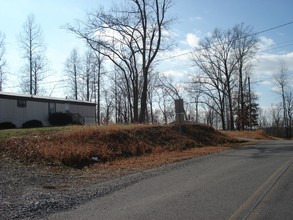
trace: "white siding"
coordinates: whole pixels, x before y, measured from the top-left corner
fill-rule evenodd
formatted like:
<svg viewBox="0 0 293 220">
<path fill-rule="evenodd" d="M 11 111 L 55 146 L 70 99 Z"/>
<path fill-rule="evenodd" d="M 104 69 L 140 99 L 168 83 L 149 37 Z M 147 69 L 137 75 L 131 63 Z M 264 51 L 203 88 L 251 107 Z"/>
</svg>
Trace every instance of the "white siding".
<svg viewBox="0 0 293 220">
<path fill-rule="evenodd" d="M 95 106 L 85 106 L 81 105 L 71 104 L 70 107 L 70 112 L 73 113 L 79 113 L 85 120 L 85 124 L 94 124 L 95 122 Z"/>
<path fill-rule="evenodd" d="M 63 101 L 59 99 L 55 100 L 51 98 L 40 98 L 30 97 L 23 95 L 18 96 L 16 95 L 8 96 L 10 95 L 4 95 L 1 97 L 0 95 L 0 122 L 11 122 L 18 127 L 22 127 L 22 124 L 30 120 L 37 120 L 42 121 L 44 126 L 48 126 L 49 124 L 48 120 L 49 114 L 49 103 L 56 103 L 56 112 L 64 112 L 77 113 L 83 117 L 85 124 L 95 124 L 95 105 L 91 103 L 83 103 L 80 101 L 73 101 L 65 100 Z M 22 100 L 26 100 L 26 107 L 17 107 L 17 99 Z"/>
<path fill-rule="evenodd" d="M 17 104 L 17 99 L 0 99 L 0 122 L 10 122 L 14 123 L 17 127 L 21 127 L 24 122 L 35 119 L 43 122 L 44 126 L 48 126 L 48 103 L 44 102 L 30 101 L 26 101 L 26 107 L 18 107 Z"/>
</svg>

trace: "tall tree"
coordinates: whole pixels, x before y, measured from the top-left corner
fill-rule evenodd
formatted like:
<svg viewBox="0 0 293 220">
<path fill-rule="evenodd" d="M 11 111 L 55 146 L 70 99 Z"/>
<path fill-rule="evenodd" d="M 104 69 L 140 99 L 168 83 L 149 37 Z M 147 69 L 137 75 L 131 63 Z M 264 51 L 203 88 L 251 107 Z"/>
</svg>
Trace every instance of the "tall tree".
<svg viewBox="0 0 293 220">
<path fill-rule="evenodd" d="M 108 90 L 103 90 L 104 96 L 104 113 L 100 115 L 102 115 L 102 120 L 105 124 L 109 124 L 110 120 L 111 122 L 111 117 L 114 110 L 113 100 L 114 100 L 112 96 L 111 98 L 111 95 Z"/>
<path fill-rule="evenodd" d="M 258 125 L 260 129 L 265 128 L 270 126 L 269 123 L 269 118 L 268 109 L 260 108 L 259 107 Z"/>
<path fill-rule="evenodd" d="M 244 94 L 244 99 L 243 104 L 244 102 L 243 110 L 236 107 L 237 111 L 242 111 L 242 112 L 237 114 L 237 112 L 236 111 L 236 116 L 235 123 L 237 127 L 238 131 L 243 125 L 243 130 L 246 129 L 248 129 L 247 130 L 252 128 L 258 126 L 259 118 L 259 106 L 257 102 L 258 97 L 257 96 L 255 93 L 251 92 L 252 93 L 247 92 L 245 93 Z"/>
<path fill-rule="evenodd" d="M 201 85 L 203 93 L 208 97 L 206 104 L 210 104 L 210 99 L 214 100 L 211 107 L 220 115 L 223 129 L 235 130 L 235 124 L 233 106 L 233 96 L 234 92 L 238 87 L 240 91 L 239 94 L 242 112 L 244 115 L 244 90 L 243 81 L 246 70 L 249 70 L 251 60 L 255 54 L 257 41 L 255 35 L 251 34 L 251 28 L 245 26 L 242 24 L 226 30 L 215 29 L 210 36 L 203 39 L 195 50 L 193 58 L 195 65 L 199 68 L 201 72 L 198 76 L 193 78 Z"/>
<path fill-rule="evenodd" d="M 292 135 L 292 124 L 293 108 L 293 92 L 292 88 L 288 91 L 287 91 L 285 95 L 286 107 L 288 119 L 288 129 L 289 127 L 288 135 L 286 136 L 291 137 Z"/>
<path fill-rule="evenodd" d="M 250 26 L 245 26 L 243 23 L 233 26 L 233 32 L 235 35 L 235 55 L 237 59 L 238 63 L 236 67 L 237 74 L 238 80 L 238 96 L 237 100 L 238 104 L 238 111 L 237 118 L 243 120 L 239 120 L 240 123 L 238 127 L 239 130 L 244 130 L 245 124 L 240 122 L 244 120 L 245 114 L 245 105 L 249 104 L 245 102 L 245 93 L 247 93 L 247 87 L 245 87 L 245 82 L 251 73 L 252 67 L 251 61 L 255 55 L 257 51 L 258 47 L 258 41 L 257 37 L 253 33 L 253 28 Z"/>
<path fill-rule="evenodd" d="M 45 45 L 43 40 L 42 31 L 40 25 L 36 24 L 35 18 L 33 14 L 30 14 L 27 18 L 26 22 L 24 23 L 22 32 L 20 34 L 20 46 L 22 50 L 22 56 L 25 61 L 25 66 L 24 71 L 27 73 L 23 79 L 23 90 L 26 91 L 29 86 L 29 94 L 36 95 L 39 91 L 39 86 L 40 82 L 44 79 L 44 74 L 46 71 L 46 65 L 47 65 L 45 53 Z"/>
<path fill-rule="evenodd" d="M 237 63 L 237 60 L 233 52 L 234 41 L 234 37 L 233 33 L 229 30 L 226 31 L 218 29 L 215 29 L 211 36 L 207 37 L 200 42 L 200 50 L 198 49 L 194 54 L 193 62 L 199 67 L 203 74 L 207 76 L 206 82 L 215 89 L 216 89 L 218 94 L 219 104 L 221 110 L 221 114 L 223 125 L 223 129 L 226 129 L 224 121 L 226 116 L 228 116 L 227 121 L 231 123 L 228 124 L 231 130 L 234 130 L 234 121 L 232 105 L 232 89 L 235 84 L 234 79 L 235 81 L 234 75 Z M 225 111 L 226 108 L 229 111 Z"/>
<path fill-rule="evenodd" d="M 71 52 L 69 57 L 67 59 L 65 65 L 65 69 L 66 75 L 68 79 L 70 90 L 70 94 L 69 96 L 77 100 L 78 99 L 80 95 L 79 91 L 80 89 L 80 85 L 82 72 L 82 68 L 81 59 L 76 48 L 74 48 Z"/>
<path fill-rule="evenodd" d="M 81 76 L 82 81 L 81 82 L 81 87 L 82 99 L 88 101 L 92 101 L 95 95 L 95 71 L 94 67 L 93 69 L 93 64 L 95 56 L 94 57 L 93 51 L 89 50 L 88 49 L 85 53 L 83 58 L 82 61 L 83 62 Z"/>
<path fill-rule="evenodd" d="M 101 122 L 101 89 L 102 85 L 101 80 L 102 82 L 102 76 L 105 75 L 104 69 L 103 68 L 103 64 L 105 60 L 103 56 L 98 52 L 92 51 L 94 56 L 93 62 L 91 63 L 92 69 L 94 73 L 94 85 L 95 101 L 97 104 L 97 123 L 100 124 Z"/>
<path fill-rule="evenodd" d="M 162 115 L 162 121 L 164 124 L 168 124 L 171 120 L 174 120 L 175 113 L 174 108 L 174 101 L 165 88 L 161 87 L 157 90 L 157 96 L 156 101 Z"/>
<path fill-rule="evenodd" d="M 192 77 L 191 79 L 191 83 L 190 81 L 185 88 L 185 89 L 187 92 L 187 93 L 191 98 L 190 104 L 191 103 L 195 105 L 195 122 L 198 123 L 199 121 L 199 109 L 200 99 L 202 95 L 203 93 L 204 95 L 203 87 L 201 81 L 195 77 Z"/>
<path fill-rule="evenodd" d="M 272 122 L 271 126 L 273 127 L 277 127 L 277 128 L 281 127 L 282 115 L 281 117 L 282 113 L 281 115 L 282 109 L 282 104 L 280 103 L 276 104 L 272 104 L 269 110 L 269 111 L 271 115 L 271 121 L 272 119 L 271 124 Z"/>
<path fill-rule="evenodd" d="M 104 72 L 103 66 L 104 58 L 100 53 L 98 53 L 90 48 L 85 52 L 85 53 L 83 58 L 81 58 L 82 62 L 81 69 L 81 76 L 80 89 L 81 95 L 83 100 L 95 102 L 97 105 L 97 123 L 100 124 L 100 120 L 101 98 L 101 83 L 102 77 L 105 73 Z"/>
<path fill-rule="evenodd" d="M 88 14 L 88 18 L 85 22 L 80 22 L 75 26 L 68 26 L 68 30 L 72 31 L 85 40 L 92 48 L 108 58 L 118 67 L 125 77 L 125 81 L 131 88 L 132 92 L 133 116 L 134 122 L 145 122 L 147 110 L 147 102 L 149 85 L 148 85 L 151 66 L 153 65 L 158 54 L 165 47 L 164 43 L 167 36 L 163 34 L 167 31 L 172 19 L 167 17 L 167 13 L 171 5 L 171 0 L 152 0 L 148 1 L 142 0 L 130 0 L 126 7 L 114 7 L 109 12 L 105 12 L 101 9 L 94 13 Z"/>
<path fill-rule="evenodd" d="M 288 126 L 287 108 L 286 103 L 286 94 L 289 88 L 289 74 L 287 65 L 285 63 L 281 63 L 279 71 L 275 74 L 273 76 L 274 81 L 276 82 L 276 86 L 278 87 L 280 96 L 281 96 L 282 101 L 283 113 L 283 126 L 286 127 Z"/>
<path fill-rule="evenodd" d="M 4 80 L 5 74 L 6 61 L 4 56 L 5 56 L 6 49 L 5 44 L 5 36 L 4 34 L 0 32 L 0 91 L 2 91 L 3 87 Z"/>
</svg>

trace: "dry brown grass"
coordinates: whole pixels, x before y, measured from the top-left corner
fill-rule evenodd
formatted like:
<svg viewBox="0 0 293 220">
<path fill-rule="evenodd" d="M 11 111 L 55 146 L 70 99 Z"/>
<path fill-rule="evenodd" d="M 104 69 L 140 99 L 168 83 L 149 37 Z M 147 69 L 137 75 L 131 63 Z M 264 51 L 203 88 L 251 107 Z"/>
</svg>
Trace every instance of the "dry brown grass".
<svg viewBox="0 0 293 220">
<path fill-rule="evenodd" d="M 129 163 L 136 163 L 139 167 L 148 165 L 150 160 L 150 167 L 185 159 L 204 154 L 204 155 L 226 149 L 226 147 L 204 147 L 214 145 L 225 145 L 228 143 L 236 143 L 236 140 L 228 137 L 210 127 L 202 125 L 191 124 L 183 126 L 183 135 L 178 132 L 178 128 L 174 126 L 134 125 L 125 126 L 121 125 L 105 126 L 75 126 L 48 132 L 46 131 L 39 132 L 34 130 L 31 134 L 27 132 L 19 137 L 6 138 L 0 142 L 0 153 L 26 163 L 39 163 L 53 165 L 63 165 L 80 168 L 88 165 L 93 162 L 92 157 L 97 156 L 103 163 L 97 166 L 104 166 L 111 164 L 115 164 L 115 166 L 127 167 Z M 184 142 L 184 149 L 180 149 Z"/>
<path fill-rule="evenodd" d="M 266 134 L 264 130 L 257 130 L 253 131 L 223 131 L 221 132 L 229 137 L 234 138 L 240 138 L 255 139 L 270 140 L 274 139 L 274 138 L 267 135 Z"/>
<path fill-rule="evenodd" d="M 106 178 L 128 174 L 150 169 L 169 164 L 193 158 L 209 155 L 215 153 L 229 150 L 233 148 L 232 146 L 226 145 L 224 146 L 208 146 L 200 148 L 194 148 L 185 150 L 181 152 L 177 150 L 175 151 L 166 151 L 154 153 L 137 157 L 133 157 L 121 160 L 107 162 L 105 163 L 98 163 L 91 167 L 92 173 L 94 173 L 95 177 L 102 178 Z"/>
</svg>

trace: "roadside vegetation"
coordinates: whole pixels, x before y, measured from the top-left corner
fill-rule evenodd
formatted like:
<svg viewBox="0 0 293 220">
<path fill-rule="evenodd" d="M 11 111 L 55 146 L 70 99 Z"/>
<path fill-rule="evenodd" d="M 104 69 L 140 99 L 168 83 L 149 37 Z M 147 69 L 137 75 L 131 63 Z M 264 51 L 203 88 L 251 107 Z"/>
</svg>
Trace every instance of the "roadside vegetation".
<svg viewBox="0 0 293 220">
<path fill-rule="evenodd" d="M 13 129 L 0 131 L 0 157 L 26 164 L 39 164 L 51 167 L 63 167 L 80 168 L 89 167 L 93 169 L 105 170 L 109 169 L 116 172 L 123 170 L 138 170 L 151 168 L 188 159 L 231 149 L 247 143 L 239 138 L 254 139 L 272 139 L 261 130 L 253 131 L 240 131 L 230 132 L 226 131 L 220 132 L 208 126 L 197 124 L 187 124 L 182 127 L 182 134 L 180 134 L 179 128 L 173 125 L 164 126 L 160 125 L 120 125 L 98 126 L 74 126 L 54 127 L 27 129 Z"/>
<path fill-rule="evenodd" d="M 135 157 L 141 157 L 151 155 L 160 155 L 166 157 L 168 161 L 172 161 L 172 157 L 178 161 L 181 156 L 184 159 L 191 158 L 197 151 L 201 154 L 208 154 L 214 151 L 220 151 L 221 147 L 225 149 L 231 144 L 239 143 L 238 140 L 231 138 L 212 128 L 204 125 L 192 124 L 187 124 L 182 127 L 182 135 L 179 131 L 179 128 L 173 125 L 164 126 L 158 125 L 123 125 L 101 126 L 74 126 L 25 129 L 18 129 L 4 130 L 0 131 L 0 148 L 2 157 L 8 157 L 24 163 L 39 163 L 52 166 L 65 166 L 79 168 L 97 163 L 107 163 Z M 219 146 L 216 148 L 212 148 L 207 146 Z M 188 156 L 187 152 L 193 154 Z M 160 161 L 165 161 L 161 157 Z"/>
</svg>

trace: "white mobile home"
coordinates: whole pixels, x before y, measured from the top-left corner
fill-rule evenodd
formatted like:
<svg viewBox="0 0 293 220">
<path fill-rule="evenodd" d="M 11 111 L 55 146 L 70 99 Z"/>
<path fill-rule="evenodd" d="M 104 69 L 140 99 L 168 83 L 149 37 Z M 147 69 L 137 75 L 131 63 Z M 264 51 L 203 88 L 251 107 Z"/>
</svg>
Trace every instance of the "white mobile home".
<svg viewBox="0 0 293 220">
<path fill-rule="evenodd" d="M 0 123 L 5 122 L 11 122 L 18 127 L 22 127 L 22 124 L 30 120 L 37 120 L 42 121 L 44 126 L 50 125 L 48 119 L 50 114 L 60 112 L 71 114 L 75 122 L 83 124 L 94 124 L 96 120 L 96 104 L 94 103 L 83 101 L 56 98 L 25 95 L 16 94 L 0 92 Z"/>
</svg>

